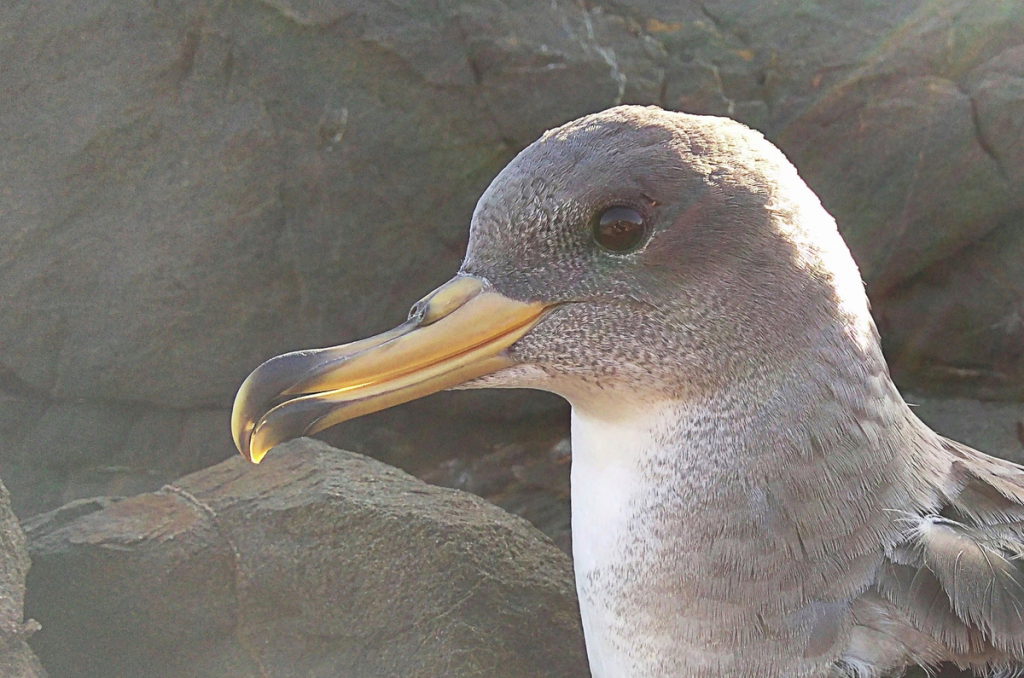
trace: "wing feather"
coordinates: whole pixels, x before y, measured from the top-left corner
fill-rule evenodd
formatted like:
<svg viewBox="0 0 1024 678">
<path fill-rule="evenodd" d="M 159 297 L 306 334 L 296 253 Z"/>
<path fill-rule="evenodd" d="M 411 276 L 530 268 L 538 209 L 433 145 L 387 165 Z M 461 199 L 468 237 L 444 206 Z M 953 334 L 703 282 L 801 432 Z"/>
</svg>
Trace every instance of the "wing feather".
<svg viewBox="0 0 1024 678">
<path fill-rule="evenodd" d="M 916 535 L 925 567 L 938 579 L 957 617 L 974 628 L 980 629 L 993 646 L 1024 661 L 1024 562 L 1004 540 L 978 529 L 937 516 L 926 516 L 922 520 Z"/>
<path fill-rule="evenodd" d="M 890 607 L 885 611 L 894 625 L 905 624 L 947 649 L 943 660 L 983 673 L 1024 671 L 1024 467 L 997 459 L 955 442 L 941 438 L 936 457 L 950 469 L 931 509 L 901 517 L 905 539 L 887 552 L 885 561 L 877 572 L 873 589 Z"/>
</svg>

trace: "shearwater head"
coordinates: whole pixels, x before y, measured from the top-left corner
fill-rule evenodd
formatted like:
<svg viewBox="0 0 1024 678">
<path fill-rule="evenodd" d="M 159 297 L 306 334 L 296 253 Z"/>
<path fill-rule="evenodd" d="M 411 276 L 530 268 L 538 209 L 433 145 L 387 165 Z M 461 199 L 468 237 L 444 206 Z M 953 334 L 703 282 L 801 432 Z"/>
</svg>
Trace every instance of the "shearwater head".
<svg viewBox="0 0 1024 678">
<path fill-rule="evenodd" d="M 1024 659 L 1024 475 L 1020 468 L 941 438 L 913 417 L 889 378 L 857 269 L 830 216 L 780 151 L 758 133 L 730 120 L 623 105 L 550 131 L 515 158 L 495 179 L 476 205 L 465 262 L 456 277 L 415 304 L 407 322 L 390 332 L 352 344 L 285 354 L 262 364 L 241 386 L 232 416 L 233 438 L 244 456 L 257 462 L 278 442 L 447 388 L 536 388 L 563 395 L 573 407 L 572 513 L 576 578 L 591 669 L 598 678 L 898 675 L 907 665 L 952 661 L 981 670 L 1019 666 Z"/>
</svg>

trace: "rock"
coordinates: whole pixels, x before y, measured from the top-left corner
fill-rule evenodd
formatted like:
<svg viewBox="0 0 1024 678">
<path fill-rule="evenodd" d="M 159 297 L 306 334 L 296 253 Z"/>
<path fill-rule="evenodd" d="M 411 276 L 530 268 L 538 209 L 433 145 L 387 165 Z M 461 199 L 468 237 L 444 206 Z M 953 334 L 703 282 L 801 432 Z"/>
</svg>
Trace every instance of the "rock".
<svg viewBox="0 0 1024 678">
<path fill-rule="evenodd" d="M 53 509 L 73 500 L 101 495 L 129 495 L 155 490 L 179 477 L 237 455 L 230 436 L 228 409 L 192 410 L 90 402 L 65 403 L 29 395 L 5 396 L 0 392 L 0 473 L 8 482 L 16 515 L 26 517 Z M 434 404 L 397 408 L 368 416 L 324 432 L 321 437 L 336 446 L 346 446 L 417 474 L 449 457 L 453 449 L 468 454 L 489 450 L 509 440 L 528 441 L 540 435 L 563 436 L 568 417 L 563 402 L 554 410 L 549 400 L 540 397 L 532 408 L 521 393 L 509 398 L 509 392 L 488 392 L 495 402 L 522 412 L 520 417 L 489 417 L 485 398 L 477 400 L 467 397 L 478 394 L 463 391 L 438 394 Z M 447 419 L 438 415 L 437 406 L 462 413 L 462 424 L 457 427 L 443 424 Z"/>
<path fill-rule="evenodd" d="M 35 565 L 30 576 L 27 610 L 44 624 L 31 642 L 53 677 L 271 676 L 588 676 L 569 563 L 565 556 L 529 524 L 469 494 L 427 485 L 381 463 L 310 440 L 301 440 L 276 448 L 258 468 L 237 458 L 184 478 L 162 490 L 118 501 L 81 501 L 31 520 L 25 525 Z"/>
<path fill-rule="evenodd" d="M 893 286 L 988 234 L 1022 202 L 978 139 L 972 116 L 973 102 L 952 80 L 930 76 L 886 80 L 865 91 L 854 87 L 836 101 L 831 101 L 785 132 L 795 138 L 787 149 L 825 205 L 835 216 L 875 299 L 884 298 Z M 970 171 L 949 171 L 953 157 Z M 839 117 L 833 107 L 852 108 L 856 111 Z"/>
<path fill-rule="evenodd" d="M 4 362 L 26 385 L 55 398 L 142 402 L 165 407 L 227 406 L 240 381 L 262 360 L 282 350 L 355 338 L 402 321 L 412 303 L 458 269 L 474 203 L 493 175 L 522 147 L 551 125 L 613 104 L 618 90 L 608 65 L 587 36 L 583 10 L 573 4 L 558 10 L 539 0 L 514 9 L 493 3 L 394 10 L 371 2 L 273 3 L 217 8 L 201 0 L 145 7 L 120 0 L 85 10 L 70 2 L 27 14 L 17 5 L 1 10 L 0 25 L 19 27 L 3 34 L 4 91 L 18 93 L 4 101 L 9 162 L 1 165 L 0 215 L 18 227 L 3 230 L 1 280 L 9 303 L 0 321 Z M 63 45 L 41 62 L 29 57 L 56 40 Z"/>
<path fill-rule="evenodd" d="M 987 377 L 963 379 L 960 368 L 1021 383 L 1018 335 L 973 331 L 1006 314 L 1004 297 L 1024 285 L 1020 268 L 984 248 L 987 238 L 1018 228 L 1024 195 L 1024 4 L 999 0 L 902 0 L 866 5 L 838 0 L 685 0 L 623 0 L 613 3 L 472 0 L 393 4 L 363 0 L 137 3 L 121 0 L 88 5 L 62 0 L 38 6 L 10 2 L 0 8 L 1 112 L 0 203 L 0 393 L 33 406 L 0 434 L 0 472 L 7 473 L 16 505 L 32 511 L 121 482 L 75 473 L 153 420 L 154 430 L 179 430 L 175 421 L 202 411 L 222 419 L 243 376 L 267 357 L 286 350 L 338 343 L 385 329 L 403 319 L 411 303 L 458 269 L 475 200 L 503 164 L 547 128 L 623 101 L 734 117 L 761 130 L 787 153 L 836 218 L 867 278 L 874 307 L 884 311 L 905 384 L 972 397 L 1021 398 L 1020 393 Z M 409 404 L 410 419 L 427 420 L 451 406 L 489 422 L 565 410 L 557 399 L 528 395 L 473 394 Z M 916 340 L 921 315 L 906 308 L 937 309 L 959 286 L 960 259 L 975 257 L 997 275 L 941 329 L 956 352 Z M 132 468 L 154 469 L 177 452 L 169 437 L 161 437 Z M 222 452 L 225 435 L 213 425 L 195 439 L 198 449 Z M 167 480 L 160 474 L 124 479 L 131 492 Z M 91 423 L 51 429 L 88 411 L 99 413 Z M 27 453 L 55 475 L 30 470 L 23 462 Z M 345 446 L 375 447 L 359 433 Z M 387 426 L 357 429 L 379 438 Z"/>
<path fill-rule="evenodd" d="M 1024 465 L 1024 403 L 992 402 L 953 398 L 940 398 L 908 394 L 905 399 L 912 405 L 914 413 L 938 433 L 992 455 Z"/>
<path fill-rule="evenodd" d="M 236 454 L 229 433 L 229 412 L 225 410 L 185 410 L 112 403 L 63 402 L 26 394 L 5 397 L 0 393 L 0 471 L 9 484 L 14 512 L 23 517 L 52 509 L 75 499 L 99 495 L 126 495 L 155 490 L 178 477 L 216 463 Z"/>
<path fill-rule="evenodd" d="M 571 446 L 566 425 L 538 430 L 535 426 L 529 437 L 523 433 L 515 436 L 527 444 L 505 444 L 482 456 L 473 452 L 448 459 L 434 467 L 418 474 L 420 478 L 432 484 L 459 489 L 473 493 L 510 512 L 526 519 L 546 535 L 571 558 L 570 470 Z"/>
<path fill-rule="evenodd" d="M 846 72 L 845 80 L 816 94 L 816 102 L 783 129 L 777 138 L 836 217 L 875 296 L 988 233 L 1022 206 L 1019 178 L 1006 176 L 993 152 L 990 137 L 979 128 L 977 93 L 971 84 L 999 66 L 989 57 L 1021 44 L 1024 10 L 995 1 L 971 2 L 960 0 L 942 5 L 911 3 L 918 11 L 901 18 L 884 40 L 875 43 L 871 55 Z"/>
<path fill-rule="evenodd" d="M 959 396 L 970 394 L 988 400 L 1024 400 L 1024 217 L 1019 217 L 955 256 L 935 264 L 897 288 L 875 308 L 893 374 L 901 385 L 938 395 Z"/>
<path fill-rule="evenodd" d="M 1007 179 L 1017 184 L 1024 178 L 1024 44 L 1003 51 L 968 75 L 967 88 L 975 105 L 975 119 L 979 139 Z"/>
<path fill-rule="evenodd" d="M 24 621 L 23 606 L 25 590 L 25 578 L 31 564 L 26 549 L 25 536 L 10 507 L 9 495 L 4 485 L 0 481 L 0 676 L 7 678 L 45 678 L 45 673 L 26 641 L 40 627 L 32 620 Z"/>
</svg>

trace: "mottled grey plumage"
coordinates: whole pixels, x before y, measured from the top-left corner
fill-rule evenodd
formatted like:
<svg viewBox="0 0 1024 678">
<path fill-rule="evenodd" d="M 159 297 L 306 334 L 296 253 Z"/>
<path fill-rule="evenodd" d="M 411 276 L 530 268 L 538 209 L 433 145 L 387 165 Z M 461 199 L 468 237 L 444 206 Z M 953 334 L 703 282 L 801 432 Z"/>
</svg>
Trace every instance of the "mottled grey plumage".
<svg viewBox="0 0 1024 678">
<path fill-rule="evenodd" d="M 781 153 L 757 133 L 725 119 L 669 113 L 656 108 L 618 107 L 552 130 L 516 158 L 496 179 L 477 206 L 463 272 L 481 277 L 501 294 L 524 301 L 563 302 L 508 351 L 519 365 L 470 382 L 469 387 L 533 387 L 560 393 L 573 404 L 573 528 L 577 580 L 592 670 L 598 678 L 896 676 L 908 665 L 951 661 L 983 673 L 1024 669 L 1024 469 L 939 437 L 913 415 L 890 380 L 858 272 L 830 217 Z M 628 205 L 643 213 L 653 232 L 638 250 L 624 255 L 605 252 L 592 241 L 591 218 L 609 205 Z"/>
<path fill-rule="evenodd" d="M 759 134 L 725 119 L 669 113 L 656 108 L 618 107 L 553 129 L 515 158 L 483 194 L 473 218 L 469 247 L 460 275 L 417 303 L 406 324 L 352 344 L 280 355 L 257 368 L 240 387 L 232 413 L 232 435 L 241 453 L 256 463 L 279 442 L 452 386 L 538 388 L 561 394 L 572 404 L 572 525 L 575 574 L 591 670 L 596 678 L 857 678 L 899 675 L 907 665 L 951 661 L 982 673 L 1024 673 L 1024 470 L 936 435 L 913 415 L 890 380 L 858 271 L 832 219 L 783 155 Z"/>
</svg>

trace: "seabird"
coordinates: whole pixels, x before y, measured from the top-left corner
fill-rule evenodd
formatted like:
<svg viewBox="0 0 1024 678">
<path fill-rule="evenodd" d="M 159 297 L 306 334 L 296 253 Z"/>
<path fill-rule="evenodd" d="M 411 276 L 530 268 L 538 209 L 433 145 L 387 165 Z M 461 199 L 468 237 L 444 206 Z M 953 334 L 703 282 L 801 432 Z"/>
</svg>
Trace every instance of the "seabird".
<svg viewBox="0 0 1024 678">
<path fill-rule="evenodd" d="M 516 157 L 484 192 L 473 214 L 467 255 L 457 276 L 413 306 L 407 322 L 388 333 L 346 345 L 279 355 L 256 369 L 241 386 L 232 415 L 232 433 L 242 455 L 257 463 L 278 442 L 447 388 L 535 388 L 562 395 L 572 404 L 572 549 L 587 651 L 594 678 L 765 678 L 898 676 L 907 666 L 951 662 L 983 674 L 1024 670 L 1024 469 L 933 433 L 912 413 L 890 379 L 858 270 L 827 211 L 780 151 L 755 131 L 729 120 L 623 105 L 550 130 Z"/>
</svg>

